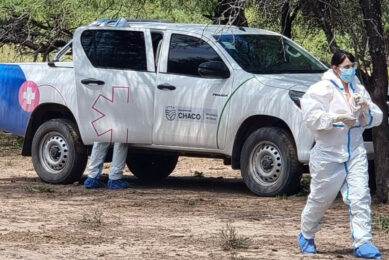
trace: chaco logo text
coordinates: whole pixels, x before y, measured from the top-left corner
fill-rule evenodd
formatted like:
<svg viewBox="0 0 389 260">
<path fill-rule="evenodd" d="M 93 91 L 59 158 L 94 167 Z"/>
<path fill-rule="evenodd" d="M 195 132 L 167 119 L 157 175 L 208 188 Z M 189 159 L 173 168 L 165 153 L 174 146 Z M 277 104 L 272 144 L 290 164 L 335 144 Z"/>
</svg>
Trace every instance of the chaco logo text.
<svg viewBox="0 0 389 260">
<path fill-rule="evenodd" d="M 165 110 L 166 119 L 170 121 L 175 121 L 173 120 L 182 121 L 197 122 L 212 123 L 216 123 L 218 115 L 217 110 L 205 108 L 197 108 L 183 107 L 167 106 L 166 105 Z"/>
<path fill-rule="evenodd" d="M 166 107 L 165 108 L 165 113 L 166 117 L 169 121 L 173 121 L 176 117 L 176 108 L 173 106 L 168 106 Z"/>
</svg>

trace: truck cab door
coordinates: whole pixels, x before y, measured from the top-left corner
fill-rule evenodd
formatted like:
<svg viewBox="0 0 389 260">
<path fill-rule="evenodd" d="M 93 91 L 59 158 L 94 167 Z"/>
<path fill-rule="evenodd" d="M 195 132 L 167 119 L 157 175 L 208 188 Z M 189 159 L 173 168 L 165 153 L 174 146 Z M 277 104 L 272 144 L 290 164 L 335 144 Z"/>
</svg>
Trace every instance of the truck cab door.
<svg viewBox="0 0 389 260">
<path fill-rule="evenodd" d="M 199 35 L 192 34 L 172 33 L 165 34 L 165 39 L 162 49 L 159 70 L 157 74 L 157 85 L 154 111 L 155 119 L 153 137 L 153 143 L 163 145 L 194 148 L 223 149 L 225 142 L 229 106 L 227 101 L 231 91 L 233 77 L 231 67 L 222 56 L 213 42 Z M 222 66 L 228 73 L 228 77 L 205 77 L 199 73 L 199 66 L 208 62 L 215 62 Z"/>
<path fill-rule="evenodd" d="M 152 142 L 154 90 L 156 78 L 150 34 L 148 30 L 130 28 L 88 27 L 76 31 L 74 38 L 73 47 L 77 96 L 78 110 L 76 115 L 80 123 L 79 127 L 84 143 L 90 144 L 95 141 L 149 144 Z"/>
</svg>

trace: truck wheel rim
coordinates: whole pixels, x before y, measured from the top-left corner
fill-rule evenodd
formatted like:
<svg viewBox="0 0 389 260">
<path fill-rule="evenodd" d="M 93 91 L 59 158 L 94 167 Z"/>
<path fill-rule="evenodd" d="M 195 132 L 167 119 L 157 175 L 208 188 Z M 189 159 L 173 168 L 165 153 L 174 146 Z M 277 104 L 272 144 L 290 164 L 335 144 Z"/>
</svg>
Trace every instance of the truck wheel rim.
<svg viewBox="0 0 389 260">
<path fill-rule="evenodd" d="M 49 133 L 43 138 L 40 145 L 41 163 L 45 170 L 53 174 L 57 174 L 64 169 L 68 161 L 69 156 L 68 155 L 68 146 L 66 141 L 64 137 L 58 133 Z"/>
<path fill-rule="evenodd" d="M 275 184 L 279 179 L 282 173 L 282 168 L 283 166 L 282 161 L 282 157 L 279 149 L 273 142 L 265 141 L 261 142 L 254 147 L 250 156 L 250 171 L 257 182 L 263 185 L 267 186 Z"/>
</svg>

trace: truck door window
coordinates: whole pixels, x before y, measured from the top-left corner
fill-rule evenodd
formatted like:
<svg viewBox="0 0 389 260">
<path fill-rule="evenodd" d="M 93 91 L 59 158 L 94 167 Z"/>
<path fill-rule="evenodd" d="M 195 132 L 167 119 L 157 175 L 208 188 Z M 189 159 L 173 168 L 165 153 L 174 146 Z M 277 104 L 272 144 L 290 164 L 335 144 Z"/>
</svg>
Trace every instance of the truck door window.
<svg viewBox="0 0 389 260">
<path fill-rule="evenodd" d="M 168 65 L 167 72 L 169 73 L 186 75 L 193 76 L 200 76 L 198 72 L 198 67 L 201 63 L 209 61 L 218 61 L 223 62 L 219 56 L 214 50 L 211 46 L 201 39 L 195 37 L 184 35 L 177 34 L 173 34 L 171 37 L 169 52 Z"/>
<path fill-rule="evenodd" d="M 82 33 L 81 38 L 81 43 L 86 55 L 94 67 L 102 68 L 121 69 L 126 69 L 140 71 L 147 71 L 146 52 L 144 34 L 143 32 L 134 31 L 100 30 L 87 30 Z"/>
<path fill-rule="evenodd" d="M 222 35 L 215 35 L 214 37 L 239 65 L 247 72 L 258 74 L 302 73 L 322 73 L 328 69 L 309 53 L 290 40 L 280 36 L 272 35 L 241 34 L 233 35 L 224 34 Z"/>
</svg>

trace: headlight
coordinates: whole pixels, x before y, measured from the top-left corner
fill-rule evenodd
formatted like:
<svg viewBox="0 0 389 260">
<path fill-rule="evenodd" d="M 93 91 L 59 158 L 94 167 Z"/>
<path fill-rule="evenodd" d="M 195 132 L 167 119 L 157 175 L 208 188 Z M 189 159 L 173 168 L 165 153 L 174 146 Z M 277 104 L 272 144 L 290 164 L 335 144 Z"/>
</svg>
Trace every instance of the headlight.
<svg viewBox="0 0 389 260">
<path fill-rule="evenodd" d="M 294 103 L 300 108 L 301 108 L 300 101 L 300 100 L 305 93 L 306 92 L 297 91 L 293 90 L 289 90 L 289 96 Z"/>
</svg>

